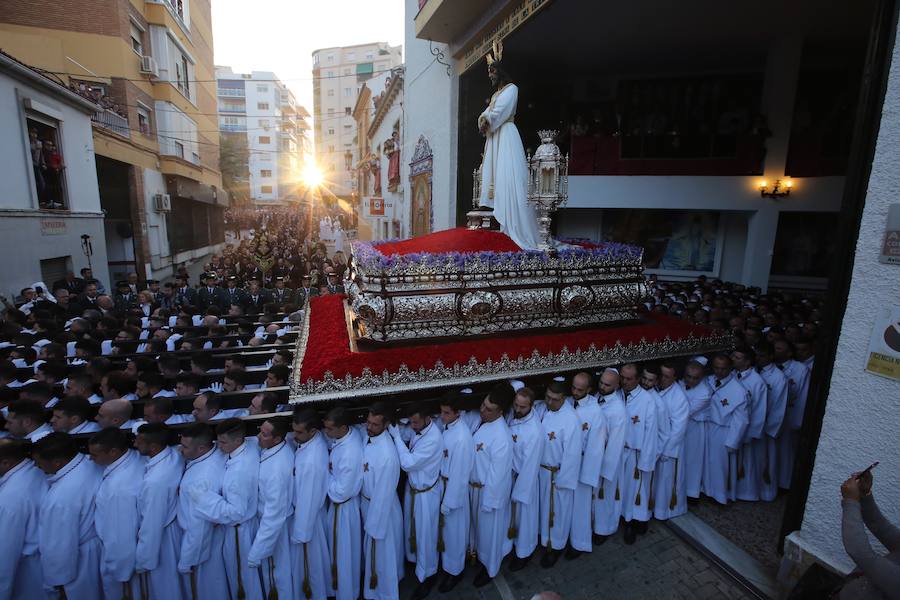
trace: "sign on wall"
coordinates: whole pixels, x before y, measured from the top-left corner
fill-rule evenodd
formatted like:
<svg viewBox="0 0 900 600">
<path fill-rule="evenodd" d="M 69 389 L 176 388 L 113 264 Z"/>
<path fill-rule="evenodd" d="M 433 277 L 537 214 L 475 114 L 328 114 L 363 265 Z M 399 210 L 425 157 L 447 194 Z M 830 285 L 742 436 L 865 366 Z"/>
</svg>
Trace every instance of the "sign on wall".
<svg viewBox="0 0 900 600">
<path fill-rule="evenodd" d="M 53 235 L 63 235 L 67 232 L 66 219 L 50 218 L 43 218 L 40 220 L 41 234 L 46 236 Z"/>
<path fill-rule="evenodd" d="M 900 265 L 900 204 L 893 204 L 889 206 L 886 229 L 880 256 L 879 261 L 883 263 Z"/>
<path fill-rule="evenodd" d="M 373 197 L 370 200 L 370 216 L 383 216 L 385 213 L 385 204 L 383 198 Z"/>
<path fill-rule="evenodd" d="M 894 306 L 880 311 L 876 319 L 869 346 L 866 366 L 865 370 L 874 374 L 900 381 L 900 306 Z"/>
</svg>

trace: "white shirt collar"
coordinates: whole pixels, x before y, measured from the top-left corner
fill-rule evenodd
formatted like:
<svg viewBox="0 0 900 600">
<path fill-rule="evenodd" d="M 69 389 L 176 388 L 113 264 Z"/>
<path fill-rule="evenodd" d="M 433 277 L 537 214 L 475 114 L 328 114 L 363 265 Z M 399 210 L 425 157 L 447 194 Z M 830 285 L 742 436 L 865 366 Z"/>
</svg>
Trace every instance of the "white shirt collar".
<svg viewBox="0 0 900 600">
<path fill-rule="evenodd" d="M 169 457 L 170 453 L 175 451 L 170 447 L 166 447 L 160 452 L 156 455 L 148 459 L 146 464 L 146 468 L 149 469 L 154 466 L 155 466 Z"/>
<path fill-rule="evenodd" d="M 342 437 L 338 439 L 333 440 L 332 450 L 345 442 L 353 435 L 355 430 L 354 427 L 348 427 L 348 432 Z"/>
<path fill-rule="evenodd" d="M 48 484 L 52 485 L 59 481 L 78 466 L 80 465 L 82 461 L 86 459 L 85 455 L 79 453 L 56 473 L 48 477 Z"/>
<path fill-rule="evenodd" d="M 321 435 L 320 431 L 316 430 L 310 439 L 303 443 L 299 444 L 297 449 L 298 451 L 306 448 L 313 442 Z"/>
<path fill-rule="evenodd" d="M 233 459 L 241 455 L 245 450 L 247 446 L 247 442 L 242 442 L 240 446 L 227 455 L 229 459 Z"/>
<path fill-rule="evenodd" d="M 7 483 L 16 473 L 33 464 L 33 461 L 29 459 L 24 459 L 0 478 L 0 487 Z"/>
<path fill-rule="evenodd" d="M 110 475 L 123 464 L 130 461 L 133 457 L 136 451 L 129 449 L 118 459 L 111 464 L 105 467 L 103 474 L 103 479 L 106 479 Z"/>
<path fill-rule="evenodd" d="M 209 458 L 216 450 L 215 445 L 211 449 L 199 457 L 195 459 L 189 461 L 186 466 L 186 469 L 192 467 L 192 466 Z"/>
<path fill-rule="evenodd" d="M 278 444 L 272 447 L 263 450 L 260 456 L 260 462 L 263 462 L 276 454 L 284 448 L 286 444 L 283 441 Z"/>
<path fill-rule="evenodd" d="M 30 441 L 35 442 L 52 432 L 51 427 L 46 423 L 44 423 L 31 432 L 23 436 Z"/>
</svg>

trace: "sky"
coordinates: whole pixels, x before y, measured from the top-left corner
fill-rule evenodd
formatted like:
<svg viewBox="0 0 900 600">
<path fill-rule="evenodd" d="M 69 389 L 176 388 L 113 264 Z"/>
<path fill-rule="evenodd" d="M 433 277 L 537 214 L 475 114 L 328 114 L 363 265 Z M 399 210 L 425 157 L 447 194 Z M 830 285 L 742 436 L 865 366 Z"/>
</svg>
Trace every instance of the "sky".
<svg viewBox="0 0 900 600">
<path fill-rule="evenodd" d="M 404 0 L 253 0 L 212 0 L 212 10 L 215 65 L 231 66 L 235 72 L 272 71 L 293 91 L 298 100 L 312 115 L 313 111 L 312 80 L 312 53 L 315 49 L 383 41 L 393 45 L 402 44 L 404 33 Z"/>
</svg>

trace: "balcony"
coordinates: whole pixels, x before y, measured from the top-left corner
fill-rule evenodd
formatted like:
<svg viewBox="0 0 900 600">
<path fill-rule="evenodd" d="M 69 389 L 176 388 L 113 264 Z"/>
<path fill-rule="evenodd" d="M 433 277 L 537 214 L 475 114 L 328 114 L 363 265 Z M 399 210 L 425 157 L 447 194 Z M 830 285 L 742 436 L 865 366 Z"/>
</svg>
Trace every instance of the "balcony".
<svg viewBox="0 0 900 600">
<path fill-rule="evenodd" d="M 92 122 L 123 137 L 130 138 L 130 130 L 127 118 L 109 109 L 104 109 L 94 113 L 91 118 Z"/>
<path fill-rule="evenodd" d="M 246 125 L 242 124 L 221 124 L 219 128 L 223 131 L 232 132 L 246 132 Z"/>
<path fill-rule="evenodd" d="M 245 89 L 241 88 L 217 88 L 217 95 L 227 97 L 238 97 L 245 98 Z"/>
<path fill-rule="evenodd" d="M 246 113 L 246 105 L 222 105 L 218 108 L 220 113 Z"/>
</svg>

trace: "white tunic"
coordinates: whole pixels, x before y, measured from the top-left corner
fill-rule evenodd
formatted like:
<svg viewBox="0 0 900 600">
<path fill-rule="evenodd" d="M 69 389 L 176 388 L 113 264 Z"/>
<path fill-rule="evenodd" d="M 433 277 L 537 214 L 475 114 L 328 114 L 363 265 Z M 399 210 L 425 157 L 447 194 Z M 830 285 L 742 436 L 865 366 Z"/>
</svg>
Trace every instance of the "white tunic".
<svg viewBox="0 0 900 600">
<path fill-rule="evenodd" d="M 293 577 L 297 598 L 323 599 L 328 595 L 330 572 L 330 564 L 324 527 L 327 490 L 329 474 L 329 456 L 324 434 L 317 431 L 310 440 L 298 446 L 294 454 L 293 499 L 293 522 L 290 529 L 293 559 Z M 303 591 L 309 592 L 308 597 Z"/>
<path fill-rule="evenodd" d="M 625 459 L 620 481 L 622 496 L 622 516 L 626 522 L 633 520 L 648 521 L 652 515 L 649 507 L 650 497 L 650 485 L 659 451 L 657 447 L 659 438 L 656 401 L 655 397 L 639 386 L 626 395 L 626 414 Z"/>
<path fill-rule="evenodd" d="M 400 462 L 390 434 L 385 432 L 373 438 L 368 438 L 363 448 L 363 470 L 362 499 L 360 504 L 364 530 L 363 550 L 364 560 L 363 595 L 367 599 L 392 600 L 399 597 L 399 582 L 403 575 L 403 518 L 397 491 L 400 473 Z"/>
<path fill-rule="evenodd" d="M 778 439 L 782 430 L 788 399 L 788 381 L 782 371 L 776 367 L 774 362 L 760 369 L 760 374 L 767 386 L 767 403 L 766 418 L 762 438 L 754 444 L 755 452 L 761 469 L 760 500 L 773 501 L 777 498 L 779 483 L 779 470 Z"/>
<path fill-rule="evenodd" d="M 151 600 L 179 600 L 183 597 L 184 591 L 177 569 L 178 554 L 181 544 L 182 532 L 176 520 L 176 511 L 178 499 L 178 487 L 185 467 L 181 456 L 173 447 L 167 447 L 146 462 L 138 497 L 138 505 L 140 518 L 135 555 L 135 567 L 138 572 L 148 572 L 143 576 Z"/>
<path fill-rule="evenodd" d="M 723 505 L 736 498 L 737 464 L 737 452 L 743 441 L 749 419 L 748 402 L 748 393 L 731 372 L 723 381 L 711 380 L 712 393 L 709 406 L 709 420 L 707 424 L 707 445 L 706 468 L 704 475 L 704 485 L 705 493 Z"/>
<path fill-rule="evenodd" d="M 512 548 L 512 541 L 507 537 L 510 514 L 510 495 L 512 484 L 512 471 L 513 453 L 511 435 L 505 420 L 501 417 L 489 423 L 482 423 L 473 436 L 475 451 L 474 467 L 470 476 L 470 500 L 472 512 L 472 526 L 475 533 L 475 547 L 478 559 L 486 569 L 489 576 L 494 577 L 499 570 L 501 561 Z"/>
<path fill-rule="evenodd" d="M 570 534 L 570 544 L 577 550 L 588 552 L 592 550 L 592 536 L 594 524 L 593 507 L 601 482 L 601 472 L 608 435 L 608 428 L 604 414 L 595 397 L 589 395 L 576 402 L 576 412 L 580 425 L 583 449 L 578 483 L 574 493 L 572 522 Z"/>
<path fill-rule="evenodd" d="M 571 526 L 574 494 L 580 474 L 582 445 L 581 425 L 573 407 L 565 401 L 556 412 L 548 409 L 542 420 L 543 446 L 539 476 L 540 482 L 541 544 L 556 550 L 563 549 L 568 541 Z"/>
<path fill-rule="evenodd" d="M 43 585 L 39 551 L 39 536 L 38 517 L 48 486 L 44 473 L 37 468 L 31 460 L 25 459 L 0 478 L 0 521 L 4 531 L 0 538 L 0 582 L 0 600 L 36 597 L 42 592 Z"/>
<path fill-rule="evenodd" d="M 793 360 L 788 360 L 781 367 L 784 374 L 788 381 L 788 404 L 785 412 L 784 421 L 778 447 L 779 469 L 778 478 L 780 488 L 789 489 L 791 482 L 797 442 L 800 429 L 802 425 L 809 385 L 809 370 L 803 363 Z"/>
<path fill-rule="evenodd" d="M 762 479 L 762 463 L 758 461 L 754 443 L 758 446 L 765 426 L 767 405 L 767 384 L 753 367 L 745 371 L 736 373 L 736 377 L 748 392 L 748 425 L 738 457 L 738 474 L 736 492 L 737 499 L 747 501 L 758 501 L 760 496 L 760 486 Z"/>
<path fill-rule="evenodd" d="M 622 508 L 620 482 L 625 456 L 626 413 L 623 393 L 619 389 L 613 393 L 599 398 L 598 403 L 604 414 L 608 433 L 606 446 L 601 467 L 602 487 L 597 490 L 597 497 L 594 503 L 594 533 L 601 535 L 610 535 L 618 529 Z"/>
<path fill-rule="evenodd" d="M 290 549 L 288 523 L 293 510 L 293 452 L 286 442 L 283 441 L 274 447 L 261 450 L 259 461 L 258 490 L 257 509 L 258 529 L 247 554 L 247 562 L 253 566 L 259 565 L 262 571 L 263 589 L 266 598 L 274 587 L 277 591 L 279 598 L 292 598 L 294 588 L 292 578 L 292 561 Z"/>
<path fill-rule="evenodd" d="M 660 457 L 656 466 L 654 488 L 655 499 L 654 514 L 655 518 L 662 520 L 678 516 L 686 512 L 687 508 L 684 472 L 684 442 L 689 416 L 689 405 L 686 395 L 679 385 L 673 384 L 664 390 L 658 392 L 665 408 L 665 417 L 668 421 L 668 436 L 665 444 L 660 449 Z"/>
<path fill-rule="evenodd" d="M 686 395 L 689 406 L 689 418 L 686 431 L 684 445 L 684 469 L 686 489 L 686 496 L 693 498 L 698 498 L 703 490 L 703 476 L 706 458 L 706 432 L 709 408 L 709 400 L 713 390 L 703 378 L 699 384 L 689 389 L 684 382 L 679 382 Z"/>
<path fill-rule="evenodd" d="M 226 576 L 222 551 L 224 533 L 223 528 L 203 516 L 198 509 L 195 498 L 207 492 L 218 493 L 221 489 L 224 473 L 225 455 L 212 448 L 207 453 L 187 463 L 179 488 L 177 510 L 177 521 L 183 533 L 178 558 L 178 571 L 185 575 L 183 586 L 186 591 L 185 597 L 191 597 L 191 590 L 196 589 L 198 599 L 220 600 L 229 597 L 228 580 Z"/>
<path fill-rule="evenodd" d="M 126 584 L 136 597 L 139 593 L 138 581 L 134 575 L 138 528 L 140 523 L 138 500 L 144 469 L 144 459 L 134 450 L 129 450 L 116 461 L 104 469 L 100 485 L 95 498 L 95 528 L 101 543 L 101 553 L 100 572 L 104 593 L 107 598 L 122 597 Z"/>
<path fill-rule="evenodd" d="M 356 429 L 350 428 L 347 434 L 335 442 L 330 454 L 328 487 L 327 491 L 330 501 L 326 523 L 326 534 L 329 545 L 329 555 L 331 563 L 330 590 L 329 595 L 336 596 L 340 600 L 356 600 L 360 595 L 361 551 L 361 526 L 359 506 L 359 495 L 362 484 L 363 466 L 362 445 Z"/>
<path fill-rule="evenodd" d="M 518 92 L 517 86 L 510 83 L 493 94 L 490 104 L 480 116 L 478 122 L 488 124 L 481 175 L 482 181 L 479 204 L 494 208 L 494 216 L 501 225 L 501 230 L 523 249 L 536 249 L 539 242 L 537 222 L 534 210 L 527 202 L 527 191 L 528 173 L 523 145 L 514 121 Z"/>
<path fill-rule="evenodd" d="M 413 435 L 408 447 L 398 435 L 393 439 L 401 466 L 408 476 L 404 499 L 404 531 L 406 559 L 416 565 L 416 576 L 420 582 L 437 572 L 439 556 L 437 546 L 441 490 L 438 485 L 442 458 L 443 445 L 442 434 L 434 423 L 430 422 L 422 431 Z M 413 502 L 415 507 L 415 516 L 412 513 Z"/>
<path fill-rule="evenodd" d="M 443 447 L 441 467 L 442 491 L 439 525 L 439 547 L 442 540 L 444 549 L 441 553 L 441 564 L 444 571 L 454 576 L 460 574 L 465 567 L 466 548 L 468 544 L 470 512 L 469 505 L 469 481 L 474 462 L 474 443 L 471 432 L 461 418 L 458 418 L 443 429 Z"/>
<path fill-rule="evenodd" d="M 257 528 L 258 481 L 259 469 L 259 447 L 245 442 L 226 456 L 221 492 L 208 491 L 197 495 L 197 507 L 201 515 L 213 522 L 222 525 L 224 529 L 223 554 L 225 569 L 232 598 L 236 598 L 242 587 L 248 599 L 258 597 L 262 594 L 258 568 L 250 568 L 247 559 L 247 553 L 252 544 Z"/>
<path fill-rule="evenodd" d="M 543 433 L 540 420 L 532 409 L 524 418 L 511 418 L 509 426 L 513 443 L 513 469 L 514 479 L 511 496 L 511 508 L 514 512 L 514 543 L 516 555 L 520 558 L 527 558 L 533 553 L 538 543 L 540 518 L 540 483 L 539 478 L 540 462 L 543 450 Z"/>
<path fill-rule="evenodd" d="M 49 489 L 44 497 L 39 514 L 39 546 L 45 588 L 63 588 L 67 598 L 71 600 L 92 600 L 98 596 L 100 588 L 99 567 L 100 545 L 94 528 L 95 496 L 100 483 L 101 471 L 84 455 L 78 454 L 58 472 L 48 478 Z"/>
</svg>

